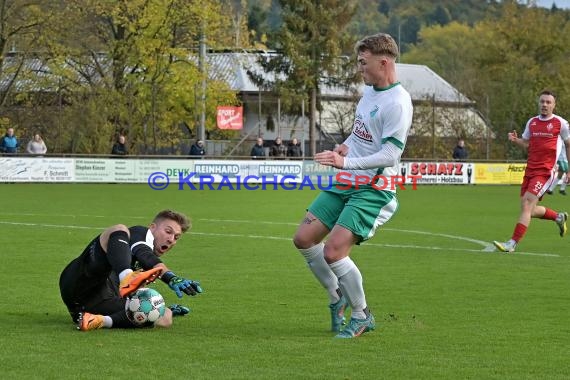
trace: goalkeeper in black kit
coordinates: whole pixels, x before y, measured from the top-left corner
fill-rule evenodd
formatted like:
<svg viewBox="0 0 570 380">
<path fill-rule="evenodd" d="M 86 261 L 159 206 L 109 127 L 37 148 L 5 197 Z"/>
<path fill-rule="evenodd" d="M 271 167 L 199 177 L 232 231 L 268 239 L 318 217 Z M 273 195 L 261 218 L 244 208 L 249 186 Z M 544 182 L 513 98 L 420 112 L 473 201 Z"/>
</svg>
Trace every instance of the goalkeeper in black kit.
<svg viewBox="0 0 570 380">
<path fill-rule="evenodd" d="M 175 245 L 182 234 L 190 228 L 190 222 L 184 214 L 165 209 L 157 214 L 149 227 L 139 226 L 127 227 L 121 224 L 109 227 L 89 243 L 81 255 L 69 263 L 61 274 L 59 283 L 61 296 L 79 330 L 86 331 L 102 328 L 124 328 L 141 327 L 128 319 L 125 309 L 127 297 L 140 288 L 160 278 L 175 292 L 179 298 L 183 297 L 183 292 L 192 296 L 203 292 L 200 283 L 176 275 L 162 262 L 161 257 Z M 173 316 L 186 314 L 191 310 L 181 305 L 173 305 L 166 309 L 164 315 L 154 322 L 154 326 L 169 327 L 172 323 Z"/>
</svg>

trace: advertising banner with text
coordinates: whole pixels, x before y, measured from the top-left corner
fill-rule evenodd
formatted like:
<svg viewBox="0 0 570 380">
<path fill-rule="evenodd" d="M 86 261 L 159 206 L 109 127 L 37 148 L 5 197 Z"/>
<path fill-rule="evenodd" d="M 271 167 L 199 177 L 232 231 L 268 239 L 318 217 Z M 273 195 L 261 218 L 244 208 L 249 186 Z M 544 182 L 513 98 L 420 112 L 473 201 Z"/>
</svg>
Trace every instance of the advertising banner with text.
<svg viewBox="0 0 570 380">
<path fill-rule="evenodd" d="M 415 161 L 403 163 L 400 168 L 401 175 L 405 177 L 407 183 L 414 181 L 418 184 L 448 184 L 453 185 L 470 184 L 474 183 L 473 173 L 475 164 L 462 162 L 429 162 Z"/>
<path fill-rule="evenodd" d="M 484 164 L 477 163 L 475 171 L 475 180 L 477 184 L 518 184 L 522 183 L 524 172 L 526 168 L 526 164 L 518 163 L 506 164 L 502 163 Z"/>
<path fill-rule="evenodd" d="M 217 125 L 219 129 L 226 129 L 239 130 L 243 129 L 243 107 L 231 106 L 217 106 Z"/>
<path fill-rule="evenodd" d="M 106 183 L 148 183 L 165 181 L 169 183 L 238 183 L 242 182 L 263 183 L 279 182 L 325 184 L 336 182 L 336 176 L 341 170 L 321 165 L 311 160 L 300 161 L 278 160 L 213 160 L 130 158 L 62 158 L 3 156 L 0 160 L 0 182 L 67 182 Z M 486 163 L 413 161 L 400 163 L 400 175 L 405 184 L 461 185 L 478 184 L 521 184 L 526 166 L 524 163 Z"/>
</svg>

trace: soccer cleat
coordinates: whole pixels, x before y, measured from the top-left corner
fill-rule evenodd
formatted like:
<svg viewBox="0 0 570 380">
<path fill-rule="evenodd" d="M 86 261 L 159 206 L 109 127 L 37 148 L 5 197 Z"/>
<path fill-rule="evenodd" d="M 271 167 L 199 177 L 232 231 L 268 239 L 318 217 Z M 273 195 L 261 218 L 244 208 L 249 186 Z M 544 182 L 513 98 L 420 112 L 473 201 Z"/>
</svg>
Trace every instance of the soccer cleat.
<svg viewBox="0 0 570 380">
<path fill-rule="evenodd" d="M 567 231 L 567 225 L 568 213 L 566 212 L 562 212 L 558 214 L 556 221 L 556 225 L 557 224 L 559 228 L 560 236 L 563 237 L 566 235 Z"/>
<path fill-rule="evenodd" d="M 93 314 L 86 312 L 81 312 L 78 321 L 77 325 L 77 329 L 81 331 L 89 331 L 102 328 L 103 326 L 104 319 L 103 315 Z"/>
<path fill-rule="evenodd" d="M 119 289 L 120 291 L 120 296 L 124 298 L 125 297 L 131 294 L 141 287 L 156 280 L 160 274 L 162 270 L 159 268 L 154 268 L 147 271 L 135 271 L 127 275 L 120 283 Z"/>
<path fill-rule="evenodd" d="M 331 331 L 336 332 L 340 332 L 341 326 L 345 324 L 346 319 L 345 317 L 345 313 L 349 306 L 347 299 L 343 295 L 338 302 L 334 304 L 330 304 L 329 306 L 331 313 Z"/>
<path fill-rule="evenodd" d="M 553 193 L 553 191 L 551 190 L 547 190 L 546 193 L 550 195 L 554 194 Z"/>
<path fill-rule="evenodd" d="M 560 189 L 562 190 L 559 190 L 559 193 L 562 195 L 567 195 L 566 191 L 564 189 Z"/>
<path fill-rule="evenodd" d="M 517 243 L 512 240 L 510 240 L 506 242 L 493 241 L 493 243 L 498 250 L 502 252 L 510 253 L 515 251 L 516 244 Z"/>
<path fill-rule="evenodd" d="M 363 319 L 351 318 L 348 324 L 340 333 L 335 336 L 335 338 L 354 338 L 359 336 L 366 332 L 374 330 L 376 326 L 375 323 L 375 319 L 371 313 L 367 318 Z"/>
</svg>

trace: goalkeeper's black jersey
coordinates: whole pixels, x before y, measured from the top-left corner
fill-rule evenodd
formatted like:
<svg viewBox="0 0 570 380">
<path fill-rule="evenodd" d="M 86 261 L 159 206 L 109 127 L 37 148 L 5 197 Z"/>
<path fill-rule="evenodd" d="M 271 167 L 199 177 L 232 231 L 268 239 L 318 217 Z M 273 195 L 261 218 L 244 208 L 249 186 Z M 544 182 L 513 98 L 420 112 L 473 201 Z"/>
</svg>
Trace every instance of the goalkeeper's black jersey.
<svg viewBox="0 0 570 380">
<path fill-rule="evenodd" d="M 132 255 L 131 267 L 136 270 L 141 269 L 147 270 L 162 262 L 159 257 L 154 254 L 154 238 L 151 232 L 147 227 L 139 226 L 134 226 L 129 228 L 130 236 L 130 240 L 129 242 Z"/>
</svg>

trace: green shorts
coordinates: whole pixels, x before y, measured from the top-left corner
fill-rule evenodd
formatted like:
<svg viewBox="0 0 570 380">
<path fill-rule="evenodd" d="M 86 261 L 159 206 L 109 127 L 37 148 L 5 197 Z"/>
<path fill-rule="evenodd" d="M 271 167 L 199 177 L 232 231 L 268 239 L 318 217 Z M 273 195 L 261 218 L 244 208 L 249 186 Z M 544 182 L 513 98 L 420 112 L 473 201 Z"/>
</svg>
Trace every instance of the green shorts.
<svg viewBox="0 0 570 380">
<path fill-rule="evenodd" d="M 331 188 L 320 193 L 317 197 L 311 204 L 307 210 L 317 217 L 330 231 L 337 224 L 348 229 L 356 236 L 360 239 L 358 243 L 369 239 L 374 236 L 376 229 L 386 223 L 395 213 L 398 207 L 398 203 L 395 193 L 377 190 L 369 186 L 361 186 L 357 189 L 339 189 L 333 186 Z"/>
<path fill-rule="evenodd" d="M 559 160 L 557 161 L 558 167 L 558 171 L 563 173 L 567 173 L 569 168 L 568 165 L 568 161 Z"/>
</svg>

